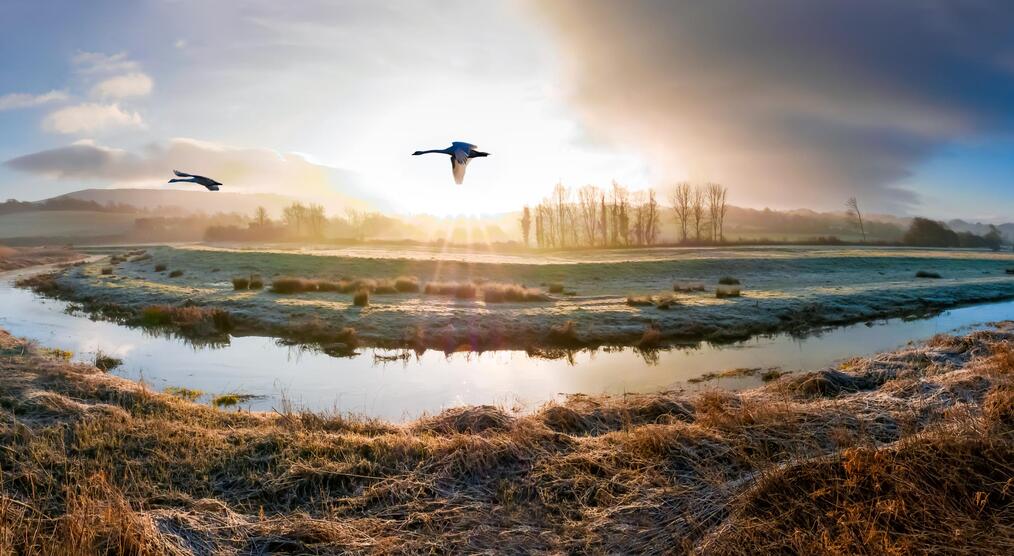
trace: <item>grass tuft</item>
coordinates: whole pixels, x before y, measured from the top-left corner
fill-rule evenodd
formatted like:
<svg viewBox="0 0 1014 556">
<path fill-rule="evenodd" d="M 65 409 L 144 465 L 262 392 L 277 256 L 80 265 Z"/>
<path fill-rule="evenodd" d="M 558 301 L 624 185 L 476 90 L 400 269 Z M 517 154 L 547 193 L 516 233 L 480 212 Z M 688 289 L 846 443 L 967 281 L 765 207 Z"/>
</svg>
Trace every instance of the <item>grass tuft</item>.
<svg viewBox="0 0 1014 556">
<path fill-rule="evenodd" d="M 644 306 L 654 306 L 654 301 L 652 296 L 636 295 L 627 296 L 626 303 L 629 306 L 633 306 L 637 307 Z"/>
<path fill-rule="evenodd" d="M 725 276 L 718 279 L 718 283 L 722 285 L 740 285 L 741 283 L 737 278 L 730 276 Z"/>
<path fill-rule="evenodd" d="M 937 279 L 943 278 L 939 273 L 930 271 L 920 270 L 915 275 L 916 278 Z"/>
<path fill-rule="evenodd" d="M 166 270 L 167 269 L 167 265 L 163 264 L 157 264 L 155 265 L 154 266 L 154 271 L 157 272 L 162 272 Z"/>
<path fill-rule="evenodd" d="M 184 274 L 183 270 L 181 270 L 177 269 L 170 272 L 169 275 L 170 278 L 174 278 L 182 276 Z"/>
<path fill-rule="evenodd" d="M 194 402 L 204 394 L 204 392 L 200 390 L 183 387 L 170 386 L 165 388 L 163 392 L 167 394 L 190 402 Z"/>
<path fill-rule="evenodd" d="M 716 287 L 716 298 L 722 298 L 741 297 L 741 290 L 740 286 L 736 285 L 720 285 Z"/>
<path fill-rule="evenodd" d="M 359 307 L 365 307 L 369 305 L 369 301 L 370 295 L 369 290 L 364 288 L 357 291 L 353 296 L 353 305 Z"/>
<path fill-rule="evenodd" d="M 97 350 L 93 362 L 94 366 L 99 369 L 107 372 L 120 366 L 124 363 L 122 359 L 106 353 L 101 350 Z"/>
</svg>

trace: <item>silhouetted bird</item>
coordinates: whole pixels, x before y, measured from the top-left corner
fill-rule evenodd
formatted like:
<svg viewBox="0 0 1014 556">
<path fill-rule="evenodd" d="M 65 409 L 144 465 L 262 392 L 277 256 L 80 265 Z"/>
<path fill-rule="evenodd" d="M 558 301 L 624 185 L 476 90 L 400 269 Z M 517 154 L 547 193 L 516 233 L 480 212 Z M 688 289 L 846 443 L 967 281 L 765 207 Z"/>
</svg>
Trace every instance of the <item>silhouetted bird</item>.
<svg viewBox="0 0 1014 556">
<path fill-rule="evenodd" d="M 489 153 L 478 151 L 476 146 L 465 142 L 453 142 L 451 146 L 445 149 L 439 150 L 414 151 L 413 155 L 419 155 L 431 153 L 437 153 L 450 155 L 452 167 L 452 173 L 457 184 L 462 184 L 466 167 L 470 159 L 489 156 Z"/>
<path fill-rule="evenodd" d="M 188 178 L 186 179 L 180 179 L 176 178 L 169 180 L 168 183 L 181 182 L 190 182 L 202 185 L 211 191 L 219 191 L 219 186 L 224 184 L 203 176 L 184 173 L 174 169 L 174 174 L 180 178 Z"/>
</svg>

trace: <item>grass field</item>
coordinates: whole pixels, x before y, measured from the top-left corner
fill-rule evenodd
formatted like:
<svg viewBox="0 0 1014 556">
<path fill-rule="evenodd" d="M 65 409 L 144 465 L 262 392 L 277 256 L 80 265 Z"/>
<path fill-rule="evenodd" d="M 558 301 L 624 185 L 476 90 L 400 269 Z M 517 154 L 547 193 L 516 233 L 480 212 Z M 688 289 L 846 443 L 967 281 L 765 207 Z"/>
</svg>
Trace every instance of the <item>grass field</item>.
<svg viewBox="0 0 1014 556">
<path fill-rule="evenodd" d="M 149 259 L 121 262 L 104 275 L 105 261 L 73 268 L 55 278 L 63 295 L 90 305 L 138 315 L 146 306 L 187 304 L 221 309 L 230 313 L 233 333 L 257 333 L 317 341 L 337 340 L 353 329 L 358 342 L 369 345 L 423 347 L 445 350 L 613 345 L 640 346 L 649 336 L 652 346 L 698 340 L 727 341 L 773 332 L 808 333 L 820 327 L 887 317 L 922 315 L 954 305 L 1014 298 L 1014 276 L 1005 271 L 1014 265 L 1014 254 L 950 250 L 907 250 L 884 248 L 759 248 L 632 251 L 621 261 L 611 259 L 618 254 L 577 253 L 567 262 L 510 258 L 508 262 L 494 262 L 482 254 L 477 261 L 463 255 L 398 258 L 396 249 L 386 256 L 344 256 L 246 251 L 211 251 L 162 247 L 148 250 Z M 255 276 L 263 280 L 264 289 L 236 289 L 233 279 Z M 366 289 L 365 307 L 354 306 L 354 293 Z M 414 291 L 398 291 L 397 278 L 412 282 Z M 703 290 L 673 291 L 688 283 L 703 285 Z M 941 275 L 939 279 L 917 278 L 920 271 Z M 734 286 L 720 286 L 722 277 L 741 282 Z"/>
</svg>

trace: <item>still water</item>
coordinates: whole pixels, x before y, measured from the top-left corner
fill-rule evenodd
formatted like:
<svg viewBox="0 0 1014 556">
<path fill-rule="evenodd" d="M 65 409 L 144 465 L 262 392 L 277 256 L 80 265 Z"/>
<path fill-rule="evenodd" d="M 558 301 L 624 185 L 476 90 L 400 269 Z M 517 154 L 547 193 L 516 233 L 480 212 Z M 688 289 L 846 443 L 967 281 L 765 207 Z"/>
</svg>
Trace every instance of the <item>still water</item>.
<svg viewBox="0 0 1014 556">
<path fill-rule="evenodd" d="M 529 409 L 567 393 L 618 393 L 706 387 L 741 388 L 759 384 L 759 377 L 727 378 L 696 386 L 685 381 L 706 373 L 741 367 L 780 367 L 783 371 L 809 370 L 831 365 L 844 358 L 892 349 L 939 333 L 980 327 L 989 322 L 1014 318 L 1014 301 L 953 309 L 930 318 L 915 320 L 892 319 L 837 328 L 802 339 L 780 334 L 722 346 L 703 344 L 698 347 L 663 351 L 652 361 L 634 350 L 578 352 L 570 359 L 549 360 L 532 358 L 522 351 L 444 354 L 433 350 L 420 355 L 389 350 L 360 349 L 357 357 L 337 358 L 315 351 L 280 345 L 270 337 L 235 337 L 224 347 L 194 346 L 182 340 L 67 313 L 65 302 L 45 299 L 11 285 L 9 277 L 0 278 L 0 326 L 15 335 L 39 341 L 41 345 L 71 350 L 76 360 L 91 361 L 97 349 L 124 359 L 124 364 L 113 373 L 149 384 L 154 390 L 179 385 L 205 392 L 204 400 L 221 393 L 236 392 L 260 396 L 242 405 L 253 410 L 280 408 L 284 396 L 298 408 L 341 411 L 400 421 L 458 405 L 500 404 L 510 408 Z"/>
</svg>

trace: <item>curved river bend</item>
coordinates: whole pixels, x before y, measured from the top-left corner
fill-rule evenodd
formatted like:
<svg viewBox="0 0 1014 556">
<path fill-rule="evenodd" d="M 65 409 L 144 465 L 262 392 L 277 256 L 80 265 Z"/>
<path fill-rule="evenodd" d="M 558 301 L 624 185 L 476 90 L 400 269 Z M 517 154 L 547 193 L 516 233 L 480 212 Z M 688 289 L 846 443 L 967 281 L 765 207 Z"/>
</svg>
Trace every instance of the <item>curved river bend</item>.
<svg viewBox="0 0 1014 556">
<path fill-rule="evenodd" d="M 400 422 L 457 405 L 496 404 L 528 410 L 566 393 L 611 394 L 705 387 L 742 388 L 759 384 L 758 376 L 727 378 L 696 385 L 686 382 L 702 374 L 740 367 L 779 367 L 785 371 L 810 370 L 830 365 L 845 358 L 893 349 L 938 333 L 965 330 L 1014 317 L 1014 301 L 953 309 L 927 319 L 911 320 L 893 319 L 837 328 L 802 339 L 780 334 L 723 346 L 707 345 L 659 352 L 651 362 L 634 350 L 579 352 L 568 359 L 550 360 L 531 358 L 523 351 L 451 354 L 430 351 L 419 356 L 398 351 L 362 349 L 356 358 L 336 358 L 311 350 L 281 345 L 267 337 L 235 337 L 224 347 L 194 346 L 180 339 L 153 335 L 145 331 L 66 313 L 67 303 L 38 297 L 29 291 L 13 287 L 7 277 L 0 279 L 0 326 L 13 334 L 74 352 L 76 360 L 91 361 L 97 349 L 124 359 L 124 364 L 113 373 L 132 379 L 141 379 L 157 390 L 176 385 L 200 390 L 210 396 L 232 391 L 259 396 L 242 405 L 253 410 L 279 409 L 284 396 L 298 408 L 356 413 Z"/>
</svg>

